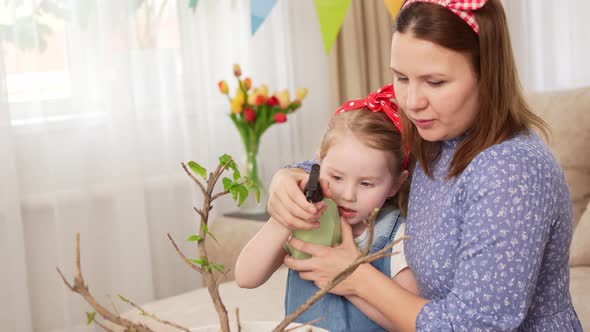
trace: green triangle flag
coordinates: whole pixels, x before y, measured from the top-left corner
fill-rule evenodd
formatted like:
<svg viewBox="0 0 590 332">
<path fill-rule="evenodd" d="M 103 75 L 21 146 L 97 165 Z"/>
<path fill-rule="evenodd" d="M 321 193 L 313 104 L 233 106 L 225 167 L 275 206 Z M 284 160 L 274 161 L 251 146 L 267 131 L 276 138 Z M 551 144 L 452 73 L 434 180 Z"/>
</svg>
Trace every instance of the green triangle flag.
<svg viewBox="0 0 590 332">
<path fill-rule="evenodd" d="M 327 54 L 329 54 L 339 32 L 346 14 L 352 0 L 314 0 L 314 2 L 320 25 L 324 45 Z"/>
</svg>

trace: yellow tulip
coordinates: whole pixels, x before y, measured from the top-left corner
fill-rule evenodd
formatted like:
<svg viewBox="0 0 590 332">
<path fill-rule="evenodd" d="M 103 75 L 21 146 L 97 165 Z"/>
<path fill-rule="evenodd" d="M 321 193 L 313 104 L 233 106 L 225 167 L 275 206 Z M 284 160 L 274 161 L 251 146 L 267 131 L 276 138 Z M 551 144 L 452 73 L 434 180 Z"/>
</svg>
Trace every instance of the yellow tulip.
<svg viewBox="0 0 590 332">
<path fill-rule="evenodd" d="M 243 102 L 239 100 L 236 99 L 238 98 L 233 98 L 235 99 L 232 99 L 230 104 L 231 112 L 235 114 L 237 114 L 241 113 L 243 104 Z"/>
<path fill-rule="evenodd" d="M 290 102 L 290 98 L 289 91 L 285 89 L 275 94 L 275 95 L 279 101 L 279 104 L 282 109 L 286 109 L 289 106 Z"/>
<path fill-rule="evenodd" d="M 269 93 L 268 86 L 266 84 L 262 84 L 258 89 L 259 94 L 266 98 L 267 96 L 268 98 L 268 91 Z"/>
<path fill-rule="evenodd" d="M 243 104 L 246 100 L 245 92 L 240 89 L 238 89 L 234 98 L 236 100 L 240 102 L 240 104 Z"/>
<path fill-rule="evenodd" d="M 308 92 L 307 88 L 300 88 L 295 91 L 296 99 L 296 100 L 301 101 L 304 99 Z"/>
</svg>

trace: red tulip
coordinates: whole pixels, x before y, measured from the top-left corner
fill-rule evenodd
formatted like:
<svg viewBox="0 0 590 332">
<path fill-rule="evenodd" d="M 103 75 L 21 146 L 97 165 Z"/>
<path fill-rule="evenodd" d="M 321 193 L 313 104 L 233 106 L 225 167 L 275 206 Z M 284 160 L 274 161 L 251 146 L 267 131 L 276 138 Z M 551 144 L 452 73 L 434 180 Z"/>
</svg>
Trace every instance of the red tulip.
<svg viewBox="0 0 590 332">
<path fill-rule="evenodd" d="M 252 108 L 248 106 L 249 107 L 246 107 L 243 114 L 245 119 L 248 123 L 254 122 L 256 118 L 256 114 Z"/>
<path fill-rule="evenodd" d="M 239 77 L 241 76 L 242 72 L 241 73 L 241 68 L 239 64 L 234 64 L 233 67 L 234 76 Z"/>
<path fill-rule="evenodd" d="M 270 107 L 279 105 L 279 101 L 277 97 L 275 96 L 271 96 L 267 101 L 267 105 L 272 106 Z"/>
<path fill-rule="evenodd" d="M 282 123 L 287 121 L 287 117 L 286 114 L 282 113 L 277 113 L 274 115 L 274 119 L 276 123 Z"/>
</svg>

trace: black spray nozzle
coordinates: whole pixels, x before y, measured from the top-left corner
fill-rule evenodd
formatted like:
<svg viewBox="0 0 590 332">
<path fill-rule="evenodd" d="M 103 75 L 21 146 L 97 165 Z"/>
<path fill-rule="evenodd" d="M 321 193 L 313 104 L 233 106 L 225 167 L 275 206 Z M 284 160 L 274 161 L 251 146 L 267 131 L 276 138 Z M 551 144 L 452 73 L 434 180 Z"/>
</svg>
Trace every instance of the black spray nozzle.
<svg viewBox="0 0 590 332">
<path fill-rule="evenodd" d="M 306 199 L 310 202 L 315 203 L 321 201 L 323 197 L 319 179 L 320 171 L 320 164 L 313 164 L 310 173 L 308 182 L 305 189 L 305 193 Z"/>
</svg>

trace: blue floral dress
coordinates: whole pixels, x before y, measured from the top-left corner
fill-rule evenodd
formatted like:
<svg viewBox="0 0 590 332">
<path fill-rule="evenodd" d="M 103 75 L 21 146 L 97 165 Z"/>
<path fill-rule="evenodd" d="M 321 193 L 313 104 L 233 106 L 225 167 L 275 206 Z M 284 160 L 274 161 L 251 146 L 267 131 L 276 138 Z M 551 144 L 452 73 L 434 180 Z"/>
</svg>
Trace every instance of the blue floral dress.
<svg viewBox="0 0 590 332">
<path fill-rule="evenodd" d="M 431 300 L 423 308 L 416 319 L 416 331 L 583 331 L 572 304 L 569 289 L 569 252 L 573 223 L 572 207 L 568 189 L 562 170 L 548 148 L 536 134 L 522 134 L 485 150 L 474 159 L 460 176 L 446 180 L 448 167 L 461 138 L 442 142 L 441 154 L 433 166 L 433 178 L 429 178 L 418 165 L 412 180 L 406 233 L 411 238 L 405 242 L 405 253 L 409 266 L 414 272 L 422 296 Z"/>
</svg>

